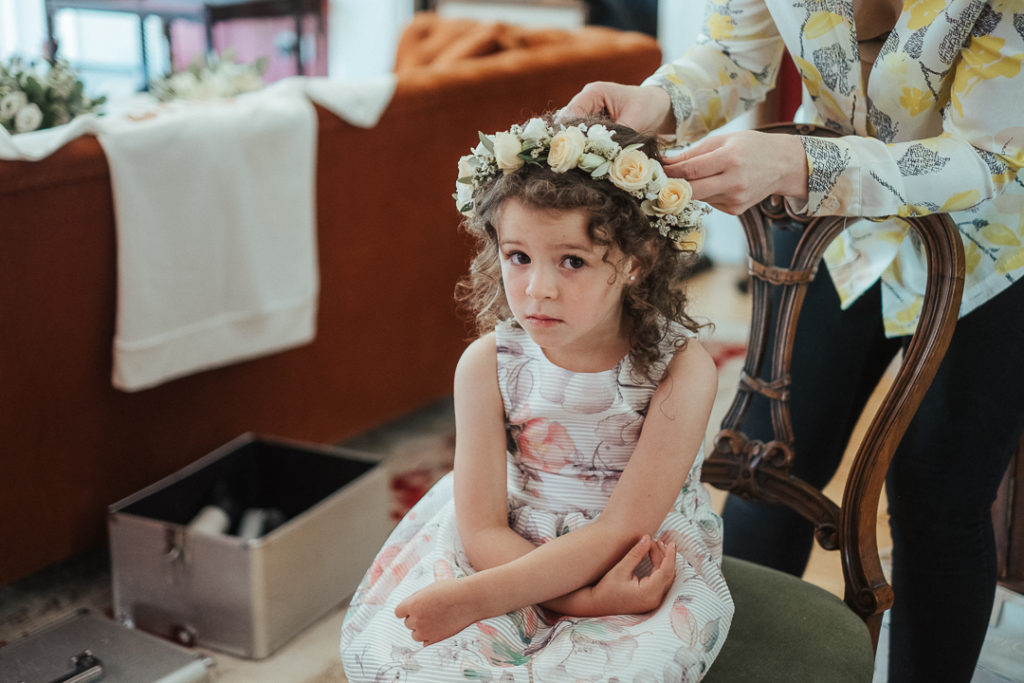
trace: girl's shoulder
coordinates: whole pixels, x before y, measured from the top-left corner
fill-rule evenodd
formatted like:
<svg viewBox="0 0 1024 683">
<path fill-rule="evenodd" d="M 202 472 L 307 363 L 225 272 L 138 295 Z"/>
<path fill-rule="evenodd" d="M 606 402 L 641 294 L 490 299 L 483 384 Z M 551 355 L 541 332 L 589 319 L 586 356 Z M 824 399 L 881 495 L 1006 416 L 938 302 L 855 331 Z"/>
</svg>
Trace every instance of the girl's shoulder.
<svg viewBox="0 0 1024 683">
<path fill-rule="evenodd" d="M 691 347 L 700 345 L 696 333 L 690 330 L 680 323 L 666 319 L 662 319 L 662 335 L 657 344 L 658 357 L 652 361 L 646 376 L 655 385 L 660 383 L 666 375 L 675 358 Z M 627 366 L 624 370 L 636 374 L 641 374 L 633 369 L 631 359 L 627 359 Z"/>
</svg>

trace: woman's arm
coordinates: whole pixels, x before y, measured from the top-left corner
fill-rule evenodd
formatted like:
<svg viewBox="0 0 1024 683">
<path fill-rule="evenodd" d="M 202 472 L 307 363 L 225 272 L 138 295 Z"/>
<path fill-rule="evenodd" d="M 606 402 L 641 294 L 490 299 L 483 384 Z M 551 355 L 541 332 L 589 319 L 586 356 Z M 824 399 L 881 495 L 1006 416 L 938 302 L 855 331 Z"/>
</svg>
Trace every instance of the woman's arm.
<svg viewBox="0 0 1024 683">
<path fill-rule="evenodd" d="M 639 87 L 602 81 L 588 84 L 565 106 L 560 118 L 580 117 L 604 111 L 614 120 L 642 132 L 674 136 L 679 144 L 692 142 L 756 106 L 774 86 L 784 48 L 783 42 L 763 0 L 731 0 L 728 4 L 711 0 L 706 5 L 704 25 L 695 45 L 682 58 L 662 66 Z"/>
<path fill-rule="evenodd" d="M 461 535 L 465 527 L 476 555 L 483 561 L 512 558 L 503 563 L 456 581 L 437 583 L 403 601 L 396 610 L 417 639 L 428 644 L 450 636 L 475 621 L 564 596 L 601 580 L 644 535 L 652 535 L 663 521 L 684 482 L 703 439 L 717 385 L 717 373 L 709 355 L 697 341 L 693 340 L 672 359 L 665 377 L 653 396 L 638 444 L 604 511 L 594 522 L 516 557 L 515 540 L 505 546 L 506 533 L 519 536 L 497 523 L 497 508 L 472 489 L 477 483 L 497 492 L 495 470 L 470 468 L 476 474 L 460 482 L 456 471 L 456 506 Z M 479 396 L 466 399 L 482 406 L 488 400 Z M 464 368 L 469 371 L 473 365 L 471 357 Z M 459 510 L 460 500 L 471 506 Z M 457 412 L 462 401 L 456 398 Z M 457 445 L 456 466 L 460 463 Z"/>
<path fill-rule="evenodd" d="M 709 0 L 705 5 L 704 23 L 694 45 L 682 57 L 659 68 L 642 86 L 658 86 L 669 94 L 675 120 L 675 137 L 679 144 L 692 143 L 758 105 L 774 87 L 785 46 L 764 0 L 732 0 L 726 3 Z"/>
</svg>

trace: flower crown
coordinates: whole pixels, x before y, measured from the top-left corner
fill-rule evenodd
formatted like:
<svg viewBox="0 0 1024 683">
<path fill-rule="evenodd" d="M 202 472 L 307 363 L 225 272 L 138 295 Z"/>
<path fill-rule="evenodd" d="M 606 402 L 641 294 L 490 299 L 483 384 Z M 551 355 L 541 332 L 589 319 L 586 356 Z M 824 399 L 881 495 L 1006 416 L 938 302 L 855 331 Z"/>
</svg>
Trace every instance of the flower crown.
<svg viewBox="0 0 1024 683">
<path fill-rule="evenodd" d="M 600 124 L 560 125 L 557 130 L 543 119 L 533 118 L 524 125 L 515 124 L 507 131 L 490 136 L 480 133 L 480 142 L 471 154 L 461 157 L 455 195 L 458 211 L 467 216 L 475 216 L 475 195 L 500 175 L 514 172 L 526 164 L 545 165 L 557 174 L 576 169 L 589 173 L 594 179 L 606 179 L 635 198 L 655 229 L 663 236 L 668 237 L 679 250 L 698 250 L 703 242 L 702 216 L 710 211 L 707 206 L 692 199 L 692 190 L 687 180 L 667 177 L 660 163 L 641 151 L 642 144 L 633 144 L 622 148 L 613 138 L 615 132 Z"/>
</svg>

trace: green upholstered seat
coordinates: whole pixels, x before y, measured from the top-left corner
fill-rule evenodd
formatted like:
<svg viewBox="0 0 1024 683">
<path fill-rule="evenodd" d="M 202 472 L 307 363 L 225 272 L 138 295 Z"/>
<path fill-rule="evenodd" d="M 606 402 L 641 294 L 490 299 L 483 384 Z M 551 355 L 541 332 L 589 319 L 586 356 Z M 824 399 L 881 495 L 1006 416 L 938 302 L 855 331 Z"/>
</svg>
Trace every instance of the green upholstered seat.
<svg viewBox="0 0 1024 683">
<path fill-rule="evenodd" d="M 874 653 L 868 629 L 864 622 L 838 598 L 825 590 L 791 575 L 731 557 L 724 557 L 723 571 L 735 603 L 735 616 L 723 649 L 705 678 L 705 683 L 870 683 L 873 675 Z"/>
</svg>

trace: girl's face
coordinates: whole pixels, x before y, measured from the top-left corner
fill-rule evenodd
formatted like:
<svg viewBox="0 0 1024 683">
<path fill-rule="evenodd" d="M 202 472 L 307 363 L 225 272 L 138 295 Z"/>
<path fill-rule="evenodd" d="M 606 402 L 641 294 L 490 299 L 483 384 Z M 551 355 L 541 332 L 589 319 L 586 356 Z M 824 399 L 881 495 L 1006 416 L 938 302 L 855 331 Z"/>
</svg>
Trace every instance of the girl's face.
<svg viewBox="0 0 1024 683">
<path fill-rule="evenodd" d="M 499 213 L 496 224 L 501 260 L 502 279 L 508 303 L 517 321 L 544 351 L 549 360 L 562 367 L 576 372 L 595 372 L 609 369 L 628 352 L 628 342 L 622 330 L 623 290 L 630 274 L 630 263 L 617 248 L 594 244 L 587 233 L 588 215 L 582 210 L 549 210 L 533 208 L 513 198 L 506 201 Z"/>
</svg>

